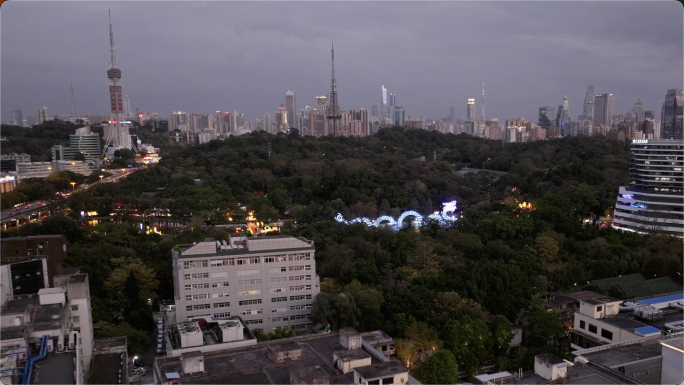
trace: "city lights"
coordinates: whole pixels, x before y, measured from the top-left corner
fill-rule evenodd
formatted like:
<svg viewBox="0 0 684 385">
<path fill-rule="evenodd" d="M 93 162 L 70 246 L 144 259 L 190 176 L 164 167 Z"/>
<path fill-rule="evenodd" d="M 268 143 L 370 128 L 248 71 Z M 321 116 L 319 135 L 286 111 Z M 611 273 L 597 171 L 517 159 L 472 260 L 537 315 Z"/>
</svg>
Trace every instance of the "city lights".
<svg viewBox="0 0 684 385">
<path fill-rule="evenodd" d="M 335 218 L 335 221 L 349 225 L 357 223 L 363 223 L 368 227 L 381 227 L 381 225 L 389 226 L 389 227 L 396 231 L 400 230 L 403 227 L 404 221 L 407 217 L 414 217 L 412 224 L 416 229 L 423 225 L 423 216 L 414 210 L 410 210 L 402 213 L 396 220 L 392 217 L 387 215 L 380 216 L 373 221 L 371 219 L 364 217 L 356 218 L 349 221 L 345 220 L 341 213 L 338 213 Z M 434 220 L 440 223 L 441 226 L 446 226 L 450 222 L 456 221 L 458 218 L 455 213 L 457 206 L 457 201 L 453 200 L 442 204 L 443 208 L 441 212 L 436 212 L 428 216 L 428 220 Z"/>
</svg>

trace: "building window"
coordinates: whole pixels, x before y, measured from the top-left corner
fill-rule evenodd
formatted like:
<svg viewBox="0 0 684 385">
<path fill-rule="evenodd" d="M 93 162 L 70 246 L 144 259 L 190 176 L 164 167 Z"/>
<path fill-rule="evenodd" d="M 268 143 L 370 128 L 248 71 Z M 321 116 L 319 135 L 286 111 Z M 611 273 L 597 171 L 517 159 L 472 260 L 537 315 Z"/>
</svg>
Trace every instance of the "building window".
<svg viewBox="0 0 684 385">
<path fill-rule="evenodd" d="M 271 278 L 271 283 L 285 282 L 289 279 L 286 277 L 273 277 L 275 278 Z"/>
<path fill-rule="evenodd" d="M 72 318 L 74 323 L 75 323 L 79 322 L 80 318 L 79 316 L 73 316 Z"/>
<path fill-rule="evenodd" d="M 601 334 L 602 337 L 607 339 L 612 340 L 613 334 L 611 331 L 604 329 L 602 329 Z"/>
<path fill-rule="evenodd" d="M 262 314 L 262 309 L 256 309 L 254 310 L 245 310 L 240 312 L 240 315 L 244 316 L 245 315 L 249 315 Z"/>
<path fill-rule="evenodd" d="M 241 280 L 239 281 L 239 285 L 250 285 L 261 284 L 261 279 L 253 279 L 251 280 Z"/>
<path fill-rule="evenodd" d="M 597 311 L 600 312 L 602 311 L 603 307 L 601 306 L 597 306 Z"/>
<path fill-rule="evenodd" d="M 275 297 L 271 299 L 272 304 L 273 303 L 278 302 L 283 302 L 287 301 L 287 297 Z"/>
<path fill-rule="evenodd" d="M 279 268 L 274 268 L 269 270 L 270 273 L 276 273 L 285 272 L 287 271 L 287 267 L 277 267 Z"/>
<path fill-rule="evenodd" d="M 255 320 L 247 320 L 243 321 L 248 325 L 261 324 L 263 323 L 263 321 L 262 319 L 259 319 Z"/>
<path fill-rule="evenodd" d="M 230 302 L 225 302 L 221 303 L 214 303 L 213 306 L 215 308 L 230 307 Z"/>
<path fill-rule="evenodd" d="M 213 318 L 216 319 L 226 319 L 230 317 L 230 312 L 224 312 L 222 313 L 214 313 Z"/>
<path fill-rule="evenodd" d="M 72 305 L 71 307 L 71 311 L 78 311 L 78 305 Z"/>
<path fill-rule="evenodd" d="M 597 327 L 595 325 L 589 324 L 589 329 L 588 327 L 589 332 L 591 332 L 595 334 L 597 333 Z"/>
<path fill-rule="evenodd" d="M 260 270 L 245 270 L 243 271 L 238 271 L 238 276 L 249 275 L 259 274 L 260 272 Z"/>
<path fill-rule="evenodd" d="M 241 306 L 248 305 L 252 305 L 261 304 L 263 300 L 259 299 L 254 299 L 256 300 L 249 300 L 239 301 L 239 305 Z"/>
<path fill-rule="evenodd" d="M 258 257 L 244 257 L 242 258 L 237 258 L 237 265 L 256 264 L 260 263 L 260 258 Z"/>
<path fill-rule="evenodd" d="M 250 290 L 252 291 L 247 291 L 241 292 L 241 295 L 256 295 L 261 294 L 261 290 Z"/>
<path fill-rule="evenodd" d="M 271 289 L 271 293 L 278 293 L 283 292 L 286 290 L 283 288 L 277 288 L 275 289 Z"/>
<path fill-rule="evenodd" d="M 580 320 L 580 324 L 579 325 L 581 329 L 585 329 L 586 328 L 585 326 L 585 322 L 584 320 Z"/>
<path fill-rule="evenodd" d="M 279 312 L 285 312 L 287 311 L 287 307 L 279 307 L 281 308 L 276 308 L 272 309 L 273 314 L 274 313 Z"/>
</svg>

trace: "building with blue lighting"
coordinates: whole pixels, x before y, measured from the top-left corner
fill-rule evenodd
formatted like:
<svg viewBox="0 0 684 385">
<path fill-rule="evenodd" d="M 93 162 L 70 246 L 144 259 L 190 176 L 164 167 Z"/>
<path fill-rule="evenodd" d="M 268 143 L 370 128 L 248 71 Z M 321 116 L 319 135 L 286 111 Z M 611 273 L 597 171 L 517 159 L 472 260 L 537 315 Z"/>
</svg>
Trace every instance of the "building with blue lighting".
<svg viewBox="0 0 684 385">
<path fill-rule="evenodd" d="M 632 157 L 630 165 L 630 179 L 629 186 L 620 186 L 614 214 L 613 227 L 618 229 L 646 234 L 661 233 L 680 237 L 684 237 L 684 173 L 684 145 L 681 140 L 661 139 L 635 139 L 632 144 Z"/>
</svg>

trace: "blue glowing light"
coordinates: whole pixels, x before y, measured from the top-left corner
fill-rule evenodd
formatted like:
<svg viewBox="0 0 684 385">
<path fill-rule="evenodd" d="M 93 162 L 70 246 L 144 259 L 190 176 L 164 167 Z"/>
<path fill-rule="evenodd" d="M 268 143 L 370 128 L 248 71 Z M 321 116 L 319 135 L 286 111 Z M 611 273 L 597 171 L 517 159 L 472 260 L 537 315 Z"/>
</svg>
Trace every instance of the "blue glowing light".
<svg viewBox="0 0 684 385">
<path fill-rule="evenodd" d="M 634 199 L 634 195 L 626 194 L 622 194 L 622 197 L 628 199 Z"/>
<path fill-rule="evenodd" d="M 407 217 L 415 217 L 411 224 L 417 228 L 423 225 L 423 216 L 414 210 L 410 210 L 402 213 L 396 220 L 392 217 L 387 215 L 380 216 L 373 221 L 366 217 L 356 218 L 350 221 L 345 220 L 341 213 L 338 213 L 335 218 L 337 222 L 349 225 L 357 223 L 363 223 L 368 227 L 388 227 L 396 231 L 403 227 L 404 221 Z M 428 220 L 435 220 L 442 226 L 447 226 L 448 222 L 452 222 L 458 219 L 455 212 L 457 208 L 457 201 L 451 201 L 442 204 L 443 208 L 441 213 L 436 212 L 428 216 Z"/>
<path fill-rule="evenodd" d="M 646 205 L 642 203 L 630 203 L 631 208 L 632 207 L 644 209 L 647 209 L 647 205 Z"/>
</svg>

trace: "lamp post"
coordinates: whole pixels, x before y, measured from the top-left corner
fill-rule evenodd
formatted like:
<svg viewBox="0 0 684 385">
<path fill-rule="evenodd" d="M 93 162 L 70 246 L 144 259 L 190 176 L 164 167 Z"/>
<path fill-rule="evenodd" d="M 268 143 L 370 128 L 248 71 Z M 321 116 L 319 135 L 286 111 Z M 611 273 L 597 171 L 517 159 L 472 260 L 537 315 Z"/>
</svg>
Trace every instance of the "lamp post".
<svg viewBox="0 0 684 385">
<path fill-rule="evenodd" d="M 103 179 L 104 175 L 99 175 L 100 181 Z"/>
<path fill-rule="evenodd" d="M 69 183 L 72 185 L 72 191 L 75 191 L 75 184 L 77 183 L 74 182 Z"/>
</svg>

